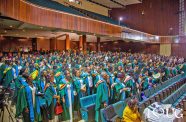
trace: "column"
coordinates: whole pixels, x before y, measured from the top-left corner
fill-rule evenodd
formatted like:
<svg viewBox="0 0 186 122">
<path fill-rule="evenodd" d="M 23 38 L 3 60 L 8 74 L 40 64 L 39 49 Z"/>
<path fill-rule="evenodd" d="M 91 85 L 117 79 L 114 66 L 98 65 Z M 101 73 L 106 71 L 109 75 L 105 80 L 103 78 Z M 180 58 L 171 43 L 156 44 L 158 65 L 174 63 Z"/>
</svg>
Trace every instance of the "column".
<svg viewBox="0 0 186 122">
<path fill-rule="evenodd" d="M 52 50 L 56 50 L 57 48 L 57 43 L 56 38 L 51 38 L 50 41 L 50 49 Z"/>
<path fill-rule="evenodd" d="M 83 42 L 83 51 L 86 51 L 87 49 L 87 48 L 86 35 L 84 35 L 82 36 Z"/>
<path fill-rule="evenodd" d="M 70 48 L 70 39 L 69 34 L 66 34 L 65 45 L 65 50 L 69 50 Z"/>
<path fill-rule="evenodd" d="M 44 51 L 49 50 L 50 50 L 50 40 L 42 37 L 38 38 L 37 39 L 37 50 L 46 50 Z"/>
<path fill-rule="evenodd" d="M 101 38 L 99 37 L 97 37 L 97 42 L 96 47 L 98 53 L 100 50 L 100 42 Z"/>
<path fill-rule="evenodd" d="M 83 49 L 83 36 L 81 36 L 83 35 L 79 36 L 79 50 L 82 51 Z"/>
</svg>

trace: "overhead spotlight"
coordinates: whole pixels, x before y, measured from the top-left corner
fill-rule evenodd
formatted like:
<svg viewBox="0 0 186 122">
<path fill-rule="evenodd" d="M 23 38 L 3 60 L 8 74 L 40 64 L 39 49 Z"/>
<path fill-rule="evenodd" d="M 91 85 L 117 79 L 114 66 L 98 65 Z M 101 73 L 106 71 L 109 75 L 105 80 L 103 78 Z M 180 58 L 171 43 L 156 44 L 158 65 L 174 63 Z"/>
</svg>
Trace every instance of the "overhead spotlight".
<svg viewBox="0 0 186 122">
<path fill-rule="evenodd" d="M 170 26 L 169 30 L 173 30 L 172 26 L 171 28 Z"/>
<path fill-rule="evenodd" d="M 8 31 L 4 30 L 5 33 L 8 33 L 6 32 Z"/>
<path fill-rule="evenodd" d="M 123 17 L 119 17 L 119 20 L 122 21 L 123 19 Z"/>
<path fill-rule="evenodd" d="M 144 10 L 140 13 L 143 15 L 145 14 Z"/>
<path fill-rule="evenodd" d="M 180 39 L 178 36 L 176 39 L 175 37 L 175 43 L 179 43 Z"/>
<path fill-rule="evenodd" d="M 119 17 L 119 23 L 118 23 L 120 26 L 122 19 L 123 21 L 123 17 Z"/>
<path fill-rule="evenodd" d="M 160 37 L 159 36 L 155 36 L 155 40 L 157 40 L 158 41 Z"/>
<path fill-rule="evenodd" d="M 14 26 L 10 25 L 9 27 L 12 28 Z"/>
</svg>

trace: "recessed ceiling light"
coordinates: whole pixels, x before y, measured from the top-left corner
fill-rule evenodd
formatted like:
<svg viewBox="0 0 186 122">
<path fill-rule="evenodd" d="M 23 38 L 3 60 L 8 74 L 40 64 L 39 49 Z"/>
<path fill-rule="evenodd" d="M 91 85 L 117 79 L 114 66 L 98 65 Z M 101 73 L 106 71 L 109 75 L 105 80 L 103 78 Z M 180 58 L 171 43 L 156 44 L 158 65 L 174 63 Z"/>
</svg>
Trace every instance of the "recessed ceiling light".
<svg viewBox="0 0 186 122">
<path fill-rule="evenodd" d="M 12 28 L 13 26 L 12 25 L 8 26 Z"/>
<path fill-rule="evenodd" d="M 4 30 L 5 33 L 8 33 L 6 32 L 8 31 Z"/>
</svg>

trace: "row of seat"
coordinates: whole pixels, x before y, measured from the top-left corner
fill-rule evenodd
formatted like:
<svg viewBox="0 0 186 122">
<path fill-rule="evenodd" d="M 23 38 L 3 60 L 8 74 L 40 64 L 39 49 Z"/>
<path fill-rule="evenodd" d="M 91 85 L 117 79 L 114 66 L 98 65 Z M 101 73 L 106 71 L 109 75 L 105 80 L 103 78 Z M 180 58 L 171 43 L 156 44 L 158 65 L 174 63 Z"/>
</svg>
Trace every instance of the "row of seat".
<svg viewBox="0 0 186 122">
<path fill-rule="evenodd" d="M 29 2 L 43 7 L 50 8 L 56 10 L 65 12 L 77 15 L 83 16 L 85 15 L 80 12 L 70 8 L 66 6 L 55 1 L 49 0 L 26 0 Z"/>
<path fill-rule="evenodd" d="M 119 24 L 118 22 L 107 16 L 106 16 L 92 12 L 77 8 L 73 6 L 66 6 L 55 1 L 49 0 L 27 0 L 28 2 L 41 6 L 49 8 L 56 10 L 62 11 L 73 14 L 82 16 L 87 17 L 88 17 L 102 21 L 117 25 Z M 127 26 L 123 24 L 122 24 L 122 26 Z"/>
<path fill-rule="evenodd" d="M 142 101 L 139 105 L 139 110 L 140 114 L 142 114 L 145 108 L 149 106 L 151 104 L 155 102 L 163 102 L 166 98 L 177 90 L 181 87 L 186 83 L 186 80 L 185 79 L 181 79 L 181 80 L 165 88 L 151 97 L 147 100 L 143 102 Z"/>
<path fill-rule="evenodd" d="M 89 17 L 99 20 L 113 24 L 117 25 L 120 23 L 118 21 L 114 20 L 111 18 L 110 17 L 99 14 L 89 11 L 74 7 L 75 6 L 70 6 L 70 7 L 75 9 L 79 11 Z M 127 26 L 125 24 L 121 23 L 119 24 L 122 26 Z"/>
<path fill-rule="evenodd" d="M 167 104 L 172 104 L 175 108 L 186 96 L 186 84 L 185 84 L 177 90 L 172 94 L 166 98 L 166 99 L 162 101 L 162 103 Z"/>
<path fill-rule="evenodd" d="M 144 91 L 144 94 L 147 98 L 151 96 L 151 97 L 156 94 L 153 93 L 155 93 L 161 92 L 161 90 L 165 89 L 167 87 L 168 87 L 173 84 L 177 81 L 182 78 L 184 74 L 180 74 L 182 75 L 178 75 L 172 78 L 160 83 L 154 88 L 148 89 Z"/>
<path fill-rule="evenodd" d="M 145 100 L 140 102 L 139 107 L 139 111 L 142 115 L 142 113 L 145 108 L 146 107 L 155 102 L 155 101 L 160 102 L 177 89 L 182 86 L 185 82 L 185 74 L 180 74 L 182 75 L 179 75 L 166 81 L 166 82 L 159 84 L 158 85 L 156 88 L 152 88 L 148 90 L 145 91 L 146 95 L 150 98 L 148 98 Z M 123 111 L 125 107 L 127 104 L 128 99 L 130 99 L 131 98 L 127 98 L 125 101 L 121 101 L 107 107 L 108 108 L 101 109 L 101 118 L 102 122 L 106 122 L 118 117 L 118 118 L 122 118 Z M 138 98 L 140 98 L 140 94 L 139 94 L 135 96 Z M 149 95 L 146 94 L 148 93 Z M 113 110 L 112 108 L 113 106 Z"/>
</svg>

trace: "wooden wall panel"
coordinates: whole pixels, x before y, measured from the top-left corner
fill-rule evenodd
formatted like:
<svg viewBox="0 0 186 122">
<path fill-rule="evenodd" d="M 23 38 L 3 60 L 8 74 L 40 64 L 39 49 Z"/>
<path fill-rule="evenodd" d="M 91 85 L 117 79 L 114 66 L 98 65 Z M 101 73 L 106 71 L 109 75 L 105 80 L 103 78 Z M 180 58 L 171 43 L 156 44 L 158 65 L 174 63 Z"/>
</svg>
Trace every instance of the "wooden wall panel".
<svg viewBox="0 0 186 122">
<path fill-rule="evenodd" d="M 65 46 L 65 40 L 57 40 L 57 50 L 61 50 L 59 51 L 67 50 L 65 48 L 66 44 Z"/>
<path fill-rule="evenodd" d="M 94 33 L 104 35 L 109 35 L 117 37 L 120 37 L 121 35 L 121 27 L 107 23 L 88 18 L 82 17 L 75 15 L 70 14 L 59 11 L 51 10 L 53 9 L 48 9 L 34 5 L 29 3 L 24 0 L 0 0 L 1 7 L 0 10 L 2 11 L 0 11 L 3 16 L 7 16 L 24 22 L 37 25 L 51 27 L 60 28 L 70 30 L 74 30 L 83 32 Z"/>
<path fill-rule="evenodd" d="M 110 13 L 112 18 L 113 18 L 118 21 L 119 17 L 123 17 L 123 22 L 129 26 L 129 27 L 140 31 L 145 32 L 152 34 L 159 35 L 178 35 L 179 19 L 178 10 L 179 12 L 179 0 L 143 0 L 142 4 L 137 4 L 126 6 L 126 8 L 124 9 L 113 9 Z M 171 28 L 174 30 L 169 30 Z M 144 14 L 141 13 L 143 12 Z"/>
<path fill-rule="evenodd" d="M 160 46 L 159 44 L 142 43 L 140 42 L 131 42 L 119 41 L 116 41 L 112 42 L 101 42 L 101 51 L 121 51 L 128 52 L 137 53 L 135 52 L 141 53 L 139 52 L 144 53 L 148 53 L 159 54 Z"/>
<path fill-rule="evenodd" d="M 186 43 L 182 43 L 178 44 L 175 43 L 171 45 L 171 50 L 172 48 L 171 53 L 172 55 L 186 58 Z"/>
<path fill-rule="evenodd" d="M 87 50 L 92 51 L 96 51 L 97 47 L 96 49 L 96 42 L 87 42 Z"/>
<path fill-rule="evenodd" d="M 73 51 L 73 49 L 79 50 L 79 41 L 70 41 L 70 47 Z"/>
<path fill-rule="evenodd" d="M 44 50 L 47 51 L 45 50 L 50 50 L 50 39 L 41 38 L 37 38 L 37 50 L 41 50 L 39 49 Z"/>
<path fill-rule="evenodd" d="M 8 37 L 9 38 L 4 38 L 0 40 L 0 53 L 1 51 L 5 52 L 9 52 L 10 51 L 11 52 L 16 51 L 22 48 L 28 48 L 32 49 L 32 40 L 30 39 L 19 40 L 18 38 L 14 38 Z"/>
</svg>

